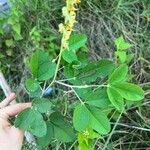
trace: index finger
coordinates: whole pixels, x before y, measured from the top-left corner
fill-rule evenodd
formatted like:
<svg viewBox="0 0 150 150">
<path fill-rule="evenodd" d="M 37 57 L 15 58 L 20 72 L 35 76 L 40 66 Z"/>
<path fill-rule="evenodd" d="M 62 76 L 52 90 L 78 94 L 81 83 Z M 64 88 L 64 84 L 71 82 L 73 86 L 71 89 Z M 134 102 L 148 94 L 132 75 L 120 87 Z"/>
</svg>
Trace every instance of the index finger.
<svg viewBox="0 0 150 150">
<path fill-rule="evenodd" d="M 25 109 L 31 107 L 31 103 L 19 103 L 21 104 L 17 104 L 13 105 L 0 109 L 0 115 L 2 115 L 4 119 L 8 119 L 10 117 L 16 116 L 16 115 Z"/>
<path fill-rule="evenodd" d="M 16 94 L 15 93 L 11 93 L 10 95 L 3 100 L 0 104 L 0 108 L 6 107 L 8 105 L 10 105 L 8 104 L 16 98 Z"/>
</svg>

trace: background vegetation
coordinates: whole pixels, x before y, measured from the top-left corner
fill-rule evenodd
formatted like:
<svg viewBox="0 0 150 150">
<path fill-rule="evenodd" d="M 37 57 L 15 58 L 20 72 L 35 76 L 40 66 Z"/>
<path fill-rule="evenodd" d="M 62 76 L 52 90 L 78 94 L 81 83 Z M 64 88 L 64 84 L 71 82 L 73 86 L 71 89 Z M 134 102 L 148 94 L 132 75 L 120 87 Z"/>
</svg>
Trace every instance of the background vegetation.
<svg viewBox="0 0 150 150">
<path fill-rule="evenodd" d="M 95 141 L 95 144 L 98 150 L 105 144 L 107 144 L 107 149 L 146 149 L 150 147 L 150 101 L 150 58 L 150 0 L 82 0 L 77 16 L 78 24 L 76 24 L 75 30 L 84 33 L 88 36 L 88 47 L 90 51 L 90 59 L 97 60 L 101 58 L 107 58 L 114 59 L 114 40 L 121 35 L 123 35 L 127 41 L 134 45 L 131 49 L 131 53 L 135 56 L 130 64 L 130 70 L 133 75 L 132 80 L 142 86 L 145 91 L 145 100 L 133 107 L 130 107 L 122 117 L 118 120 L 118 114 L 114 114 L 112 125 L 116 125 L 116 127 L 111 133 L 107 135 L 102 139 Z M 7 79 L 11 87 L 18 95 L 18 101 L 23 102 L 28 98 L 24 85 L 25 80 L 28 75 L 28 70 L 26 70 L 25 62 L 28 62 L 27 57 L 37 48 L 45 48 L 50 54 L 54 50 L 59 51 L 60 34 L 58 32 L 58 24 L 62 22 L 63 18 L 61 15 L 61 8 L 65 5 L 63 0 L 17 0 L 12 2 L 12 8 L 10 12 L 10 16 L 4 15 L 6 18 L 6 24 L 9 23 L 14 25 L 12 29 L 8 26 L 3 24 L 4 20 L 0 18 L 0 33 L 2 33 L 0 39 L 0 67 Z M 56 96 L 55 92 L 57 92 L 57 99 L 62 91 L 58 85 L 53 92 L 53 96 Z M 56 149 L 65 149 L 65 145 L 58 144 Z M 30 149 L 26 145 L 24 149 Z M 64 89 L 65 93 L 69 89 Z M 1 28 L 5 28 L 6 29 L 1 31 Z M 63 77 L 60 73 L 59 78 Z M 1 92 L 1 97 L 3 97 L 2 90 Z M 116 120 L 119 122 L 116 124 Z"/>
</svg>

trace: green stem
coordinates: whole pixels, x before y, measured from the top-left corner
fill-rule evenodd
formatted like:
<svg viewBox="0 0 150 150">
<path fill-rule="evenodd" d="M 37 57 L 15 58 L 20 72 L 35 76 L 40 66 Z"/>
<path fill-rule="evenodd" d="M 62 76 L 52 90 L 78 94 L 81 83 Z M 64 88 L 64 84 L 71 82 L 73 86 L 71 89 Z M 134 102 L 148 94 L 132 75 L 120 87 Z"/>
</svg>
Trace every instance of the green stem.
<svg viewBox="0 0 150 150">
<path fill-rule="evenodd" d="M 63 45 L 61 42 L 61 46 L 59 55 L 56 67 L 55 73 L 52 81 L 49 86 L 50 88 L 51 86 L 55 81 L 57 77 L 57 75 L 59 68 L 61 60 L 61 58 L 63 50 L 64 50 L 62 45 Z"/>
</svg>

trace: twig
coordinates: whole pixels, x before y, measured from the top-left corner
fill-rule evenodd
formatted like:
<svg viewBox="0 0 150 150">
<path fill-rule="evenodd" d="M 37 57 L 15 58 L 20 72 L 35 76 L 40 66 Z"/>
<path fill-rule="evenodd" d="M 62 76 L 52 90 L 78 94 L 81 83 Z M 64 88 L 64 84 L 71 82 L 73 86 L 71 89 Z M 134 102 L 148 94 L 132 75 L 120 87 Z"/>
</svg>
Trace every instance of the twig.
<svg viewBox="0 0 150 150">
<path fill-rule="evenodd" d="M 135 126 L 131 126 L 126 124 L 119 123 L 116 125 L 125 127 L 139 130 L 146 131 L 150 132 L 150 129 L 146 128 L 139 127 Z M 116 123 L 112 123 L 110 124 L 114 124 Z"/>
<path fill-rule="evenodd" d="M 2 72 L 0 72 L 0 85 L 2 89 L 3 90 L 6 97 L 10 95 L 11 94 L 11 90 L 6 81 Z"/>
<path fill-rule="evenodd" d="M 77 88 L 82 89 L 86 88 L 99 87 L 107 87 L 107 85 L 85 85 L 79 86 L 81 85 L 77 86 L 71 85 L 58 81 L 55 81 L 55 83 L 65 86 L 71 88 Z"/>
<path fill-rule="evenodd" d="M 106 149 L 109 142 L 118 124 L 122 115 L 123 111 L 122 111 L 114 125 L 114 126 L 110 134 L 109 133 L 109 137 L 108 137 L 106 142 L 103 148 L 101 149 L 104 150 Z"/>
</svg>

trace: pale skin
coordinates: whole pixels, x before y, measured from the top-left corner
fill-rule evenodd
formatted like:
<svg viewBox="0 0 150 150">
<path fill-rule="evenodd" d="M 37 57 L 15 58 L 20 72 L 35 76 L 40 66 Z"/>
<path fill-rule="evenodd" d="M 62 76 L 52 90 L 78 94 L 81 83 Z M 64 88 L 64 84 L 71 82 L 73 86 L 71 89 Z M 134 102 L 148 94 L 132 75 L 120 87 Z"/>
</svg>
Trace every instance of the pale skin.
<svg viewBox="0 0 150 150">
<path fill-rule="evenodd" d="M 21 130 L 17 128 L 16 128 L 9 122 L 9 118 L 12 117 L 14 117 L 19 113 L 25 109 L 31 107 L 31 103 L 22 103 L 9 106 L 11 105 L 9 105 L 11 101 L 15 100 L 16 96 L 14 93 L 11 93 L 9 97 L 5 98 L 0 104 L 0 150 L 21 150 L 23 139 L 24 133 L 25 132 Z"/>
</svg>

